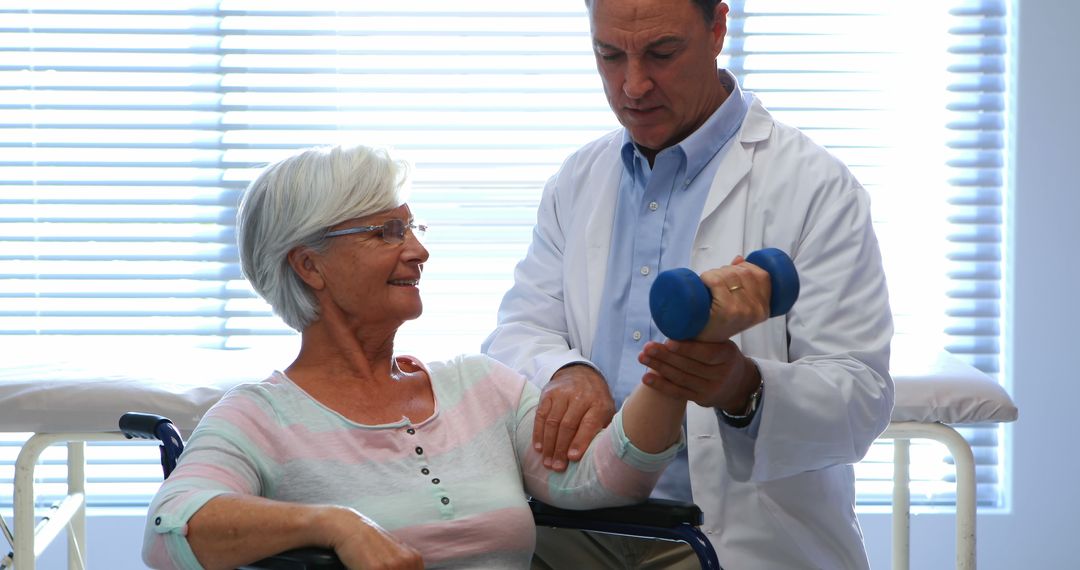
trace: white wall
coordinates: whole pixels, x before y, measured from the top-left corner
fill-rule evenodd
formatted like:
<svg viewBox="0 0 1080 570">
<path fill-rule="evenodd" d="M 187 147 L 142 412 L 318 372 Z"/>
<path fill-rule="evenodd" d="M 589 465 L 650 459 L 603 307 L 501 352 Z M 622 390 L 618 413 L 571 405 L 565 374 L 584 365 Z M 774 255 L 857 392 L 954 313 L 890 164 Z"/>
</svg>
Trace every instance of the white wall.
<svg viewBox="0 0 1080 570">
<path fill-rule="evenodd" d="M 1015 278 L 1008 290 L 1010 328 L 1007 349 L 1011 365 L 1012 393 L 1020 408 L 1020 419 L 1011 429 L 1012 496 L 1008 514 L 980 514 L 977 533 L 979 568 L 986 570 L 1020 568 L 1080 568 L 1076 529 L 1080 529 L 1080 451 L 1060 434 L 1075 433 L 1080 412 L 1080 375 L 1070 360 L 1080 341 L 1073 329 L 1080 320 L 1080 304 L 1071 296 L 1080 289 L 1080 186 L 1074 174 L 1080 166 L 1080 112 L 1076 100 L 1080 92 L 1080 36 L 1073 27 L 1080 19 L 1080 3 L 1045 0 L 1017 0 L 1019 15 L 1017 65 L 1014 176 L 1010 228 L 1011 249 L 1009 255 Z M 129 517 L 90 517 L 90 569 L 142 569 L 138 554 L 141 538 L 141 520 Z M 912 534 L 912 569 L 950 568 L 953 560 L 953 516 L 935 514 L 914 516 Z M 873 568 L 889 569 L 890 541 L 888 515 L 867 515 L 862 517 Z M 63 568 L 63 546 L 51 548 L 39 568 Z"/>
</svg>

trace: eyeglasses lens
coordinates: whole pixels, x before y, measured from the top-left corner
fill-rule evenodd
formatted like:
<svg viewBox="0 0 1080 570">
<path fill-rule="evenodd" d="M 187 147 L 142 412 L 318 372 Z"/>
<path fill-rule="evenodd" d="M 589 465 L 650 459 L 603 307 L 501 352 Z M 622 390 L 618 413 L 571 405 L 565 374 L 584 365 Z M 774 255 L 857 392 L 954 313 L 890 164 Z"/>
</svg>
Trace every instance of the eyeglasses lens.
<svg viewBox="0 0 1080 570">
<path fill-rule="evenodd" d="M 392 219 L 387 221 L 383 224 L 382 235 L 385 242 L 389 244 L 398 244 L 404 242 L 405 226 L 403 221 L 399 219 Z"/>
<path fill-rule="evenodd" d="M 399 219 L 391 219 L 384 223 L 382 227 L 382 235 L 385 242 L 389 244 L 399 244 L 404 241 L 406 231 L 411 230 L 413 234 L 418 240 L 423 238 L 428 226 L 424 224 L 410 224 L 406 225 L 405 222 Z"/>
</svg>

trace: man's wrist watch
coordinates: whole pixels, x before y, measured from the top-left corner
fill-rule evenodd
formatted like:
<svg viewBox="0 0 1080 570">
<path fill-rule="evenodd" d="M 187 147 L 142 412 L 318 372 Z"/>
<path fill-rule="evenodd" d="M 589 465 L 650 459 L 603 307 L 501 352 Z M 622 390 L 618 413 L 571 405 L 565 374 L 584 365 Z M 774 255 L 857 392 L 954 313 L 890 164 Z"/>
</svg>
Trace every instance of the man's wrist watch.
<svg viewBox="0 0 1080 570">
<path fill-rule="evenodd" d="M 754 418 L 762 396 L 764 383 L 762 382 L 756 390 L 750 395 L 746 411 L 741 415 L 730 414 L 722 409 L 718 410 L 721 418 L 730 426 L 739 428 L 748 426 Z"/>
</svg>

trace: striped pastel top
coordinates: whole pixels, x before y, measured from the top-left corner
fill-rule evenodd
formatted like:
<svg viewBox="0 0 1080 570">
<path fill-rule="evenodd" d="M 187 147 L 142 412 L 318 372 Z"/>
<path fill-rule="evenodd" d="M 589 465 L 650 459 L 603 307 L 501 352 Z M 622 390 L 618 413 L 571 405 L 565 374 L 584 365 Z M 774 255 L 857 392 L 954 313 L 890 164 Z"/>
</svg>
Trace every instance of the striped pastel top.
<svg viewBox="0 0 1080 570">
<path fill-rule="evenodd" d="M 658 454 L 646 454 L 631 445 L 622 430 L 621 412 L 591 444 L 583 460 L 560 474 L 546 469 L 530 444 L 539 390 L 514 371 L 485 356 L 475 355 L 427 365 L 435 400 L 435 412 L 423 422 L 413 423 L 406 418 L 392 424 L 364 425 L 353 422 L 317 402 L 279 371 L 262 382 L 235 387 L 207 413 L 193 434 L 175 472 L 163 484 L 150 506 L 143 548 L 144 561 L 153 568 L 201 569 L 185 538 L 187 520 L 210 499 L 222 493 L 250 494 L 283 501 L 345 505 L 362 513 L 420 552 L 427 568 L 528 568 L 535 541 L 535 529 L 525 495 L 565 508 L 589 508 L 627 504 L 646 499 L 660 473 L 684 442 Z"/>
</svg>

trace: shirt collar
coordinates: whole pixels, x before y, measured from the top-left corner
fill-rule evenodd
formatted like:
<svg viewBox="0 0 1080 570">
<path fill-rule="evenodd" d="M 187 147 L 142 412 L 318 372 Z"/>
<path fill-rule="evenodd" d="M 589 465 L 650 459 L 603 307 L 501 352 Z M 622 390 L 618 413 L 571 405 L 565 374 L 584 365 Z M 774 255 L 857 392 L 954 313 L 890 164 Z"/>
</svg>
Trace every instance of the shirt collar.
<svg viewBox="0 0 1080 570">
<path fill-rule="evenodd" d="M 717 71 L 722 84 L 730 94 L 715 112 L 701 126 L 682 141 L 660 152 L 668 152 L 676 149 L 684 154 L 686 159 L 686 178 L 690 180 L 697 176 L 705 166 L 739 129 L 748 110 L 749 105 L 733 75 L 729 71 L 721 69 Z M 623 128 L 621 155 L 625 170 L 633 175 L 635 159 L 646 160 L 634 144 L 629 131 Z"/>
</svg>

